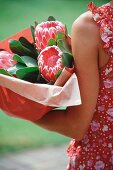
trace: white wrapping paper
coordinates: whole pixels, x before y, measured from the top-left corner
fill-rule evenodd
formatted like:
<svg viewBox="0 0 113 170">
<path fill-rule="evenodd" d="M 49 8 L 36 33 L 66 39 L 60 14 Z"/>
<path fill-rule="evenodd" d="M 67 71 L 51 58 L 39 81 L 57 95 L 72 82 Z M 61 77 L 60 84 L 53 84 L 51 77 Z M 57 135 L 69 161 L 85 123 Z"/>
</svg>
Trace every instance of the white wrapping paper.
<svg viewBox="0 0 113 170">
<path fill-rule="evenodd" d="M 80 92 L 79 90 L 78 81 L 76 76 L 74 72 L 63 87 L 53 85 L 43 84 L 37 84 L 28 82 L 12 77 L 0 74 L 0 85 L 9 89 L 16 93 L 29 99 L 38 103 L 50 106 L 57 107 L 61 107 L 72 106 L 81 104 Z"/>
</svg>

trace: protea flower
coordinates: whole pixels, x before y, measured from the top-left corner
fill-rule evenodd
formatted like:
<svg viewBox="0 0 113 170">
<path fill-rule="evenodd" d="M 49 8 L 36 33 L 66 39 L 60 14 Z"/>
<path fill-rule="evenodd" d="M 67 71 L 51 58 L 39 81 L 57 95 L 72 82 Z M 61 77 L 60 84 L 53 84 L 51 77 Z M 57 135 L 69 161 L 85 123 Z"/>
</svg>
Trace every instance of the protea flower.
<svg viewBox="0 0 113 170">
<path fill-rule="evenodd" d="M 36 48 L 41 51 L 42 50 L 47 46 L 49 39 L 56 39 L 56 32 L 61 32 L 65 33 L 66 32 L 65 27 L 61 22 L 57 21 L 48 21 L 46 22 L 42 22 L 42 23 L 37 25 L 35 29 L 35 34 Z"/>
<path fill-rule="evenodd" d="M 39 55 L 38 58 L 38 64 L 41 75 L 48 81 L 51 82 L 55 82 L 57 78 L 56 77 L 56 73 L 63 68 L 65 67 L 62 64 L 62 52 L 57 46 L 53 45 L 54 46 L 49 46 L 42 50 Z"/>
<path fill-rule="evenodd" d="M 0 51 L 0 68 L 7 69 L 14 65 L 15 63 L 16 65 L 16 61 L 13 60 L 13 55 L 15 55 L 6 51 Z"/>
</svg>

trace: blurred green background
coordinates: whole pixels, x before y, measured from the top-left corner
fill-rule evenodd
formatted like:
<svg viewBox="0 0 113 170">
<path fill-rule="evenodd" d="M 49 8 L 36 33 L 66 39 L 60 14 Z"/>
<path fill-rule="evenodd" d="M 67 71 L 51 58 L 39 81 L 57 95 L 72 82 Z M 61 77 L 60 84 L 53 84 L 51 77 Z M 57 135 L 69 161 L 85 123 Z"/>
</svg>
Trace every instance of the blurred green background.
<svg viewBox="0 0 113 170">
<path fill-rule="evenodd" d="M 0 41 L 13 34 L 31 25 L 37 20 L 39 23 L 43 21 L 46 21 L 47 17 L 51 15 L 53 16 L 67 25 L 68 31 L 70 33 L 72 23 L 79 15 L 86 11 L 87 11 L 87 4 L 91 1 L 87 0 L 0 0 Z M 29 122 L 22 120 L 14 118 L 12 118 L 6 115 L 2 112 L 0 112 L 0 154 L 1 154 L 14 151 L 18 151 L 27 148 L 33 148 L 40 147 L 46 145 L 57 145 L 65 143 L 68 143 L 70 139 L 61 135 L 44 130 Z M 110 1 L 106 0 L 94 0 L 93 2 L 98 6 L 99 6 Z"/>
</svg>

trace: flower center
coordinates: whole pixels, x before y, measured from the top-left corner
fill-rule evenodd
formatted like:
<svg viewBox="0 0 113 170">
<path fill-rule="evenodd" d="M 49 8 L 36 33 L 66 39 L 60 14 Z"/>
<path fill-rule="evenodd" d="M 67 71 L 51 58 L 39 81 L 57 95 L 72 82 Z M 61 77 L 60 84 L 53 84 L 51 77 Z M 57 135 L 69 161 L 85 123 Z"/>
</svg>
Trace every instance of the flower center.
<svg viewBox="0 0 113 170">
<path fill-rule="evenodd" d="M 52 57 L 51 55 L 48 59 L 46 65 L 47 63 L 48 67 L 54 67 L 55 66 L 58 59 L 58 56 L 54 55 Z"/>
</svg>

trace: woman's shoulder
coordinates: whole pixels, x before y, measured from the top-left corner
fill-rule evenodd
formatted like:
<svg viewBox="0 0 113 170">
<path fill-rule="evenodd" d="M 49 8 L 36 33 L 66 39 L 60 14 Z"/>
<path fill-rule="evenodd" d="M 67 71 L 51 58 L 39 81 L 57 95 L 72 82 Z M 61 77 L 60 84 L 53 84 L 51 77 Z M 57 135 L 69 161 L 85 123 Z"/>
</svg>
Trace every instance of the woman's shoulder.
<svg viewBox="0 0 113 170">
<path fill-rule="evenodd" d="M 100 32 L 99 28 L 95 22 L 93 18 L 92 14 L 89 10 L 88 12 L 86 12 L 82 14 L 73 22 L 72 27 L 72 32 L 74 32 L 74 31 L 78 34 L 88 39 L 88 37 L 92 39 L 94 39 L 94 41 L 99 41 L 100 37 Z"/>
<path fill-rule="evenodd" d="M 82 14 L 74 21 L 72 26 L 77 27 L 80 29 L 84 29 L 92 31 L 96 30 L 94 31 L 98 31 L 98 27 L 95 22 L 93 18 L 92 13 L 89 11 L 86 12 Z"/>
<path fill-rule="evenodd" d="M 89 11 L 86 12 L 81 14 L 75 21 L 78 20 L 76 21 L 81 20 L 86 22 L 87 21 L 91 21 L 93 19 L 92 15 L 93 14 Z"/>
</svg>

